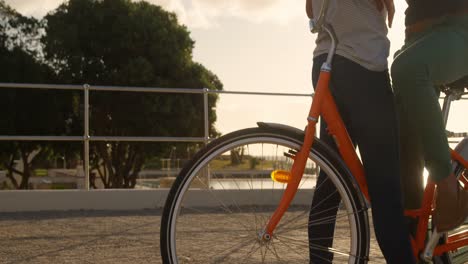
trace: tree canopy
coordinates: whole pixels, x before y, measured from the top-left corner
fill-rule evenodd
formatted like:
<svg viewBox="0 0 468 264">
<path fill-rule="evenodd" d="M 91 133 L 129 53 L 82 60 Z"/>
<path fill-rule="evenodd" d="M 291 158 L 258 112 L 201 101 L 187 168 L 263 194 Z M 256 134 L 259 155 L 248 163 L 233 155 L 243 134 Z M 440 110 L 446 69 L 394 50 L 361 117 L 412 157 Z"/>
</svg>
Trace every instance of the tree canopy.
<svg viewBox="0 0 468 264">
<path fill-rule="evenodd" d="M 222 89 L 222 84 L 216 75 L 192 59 L 194 44 L 186 27 L 178 23 L 176 15 L 144 1 L 134 2 L 127 0 L 68 0 L 40 20 L 23 16 L 0 0 L 0 82 L 77 84 L 179 88 L 195 88 Z M 90 127 L 92 136 L 203 136 L 203 99 L 202 95 L 116 92 L 91 92 L 90 103 Z M 83 135 L 83 100 L 81 92 L 50 90 L 8 89 L 0 88 L 0 95 L 3 109 L 0 113 L 2 123 L 0 135 Z M 173 149 L 170 143 L 155 144 L 120 142 L 97 142 L 92 144 L 91 158 L 94 169 L 98 171 L 106 188 L 130 188 L 135 186 L 137 175 L 146 160 L 166 155 Z M 33 157 L 43 154 L 41 159 L 67 153 L 82 155 L 81 149 L 68 144 L 37 142 L 0 142 L 0 166 L 8 169 L 8 176 L 16 188 L 28 188 L 28 180 L 34 166 Z M 218 135 L 214 125 L 216 118 L 215 108 L 217 96 L 209 95 L 210 136 Z M 14 160 L 23 160 L 24 171 L 17 171 Z M 17 182 L 12 173 L 22 175 L 21 182 Z"/>
<path fill-rule="evenodd" d="M 1 63 L 0 76 L 0 82 L 27 83 L 50 83 L 55 81 L 56 76 L 52 69 L 41 59 L 41 48 L 39 44 L 41 27 L 40 22 L 32 18 L 24 17 L 9 7 L 2 1 L 0 1 L 0 49 L 0 59 Z M 60 135 L 66 133 L 66 122 L 67 114 L 65 110 L 68 106 L 64 100 L 64 93 L 55 91 L 20 89 L 12 89 L 0 88 L 0 94 L 2 110 L 0 114 L 1 125 L 0 130 L 0 135 Z M 7 169 L 7 176 L 15 188 L 28 189 L 28 181 L 32 173 L 34 158 L 40 154 L 51 153 L 51 143 L 43 142 L 5 142 L 0 142 L 0 160 L 1 166 Z M 22 160 L 22 169 L 18 169 L 15 163 L 16 160 Z M 13 173 L 22 176 L 20 181 L 13 177 Z"/>
<path fill-rule="evenodd" d="M 128 0 L 69 0 L 45 17 L 46 33 L 42 39 L 45 58 L 58 74 L 62 82 L 77 84 L 128 86 L 201 88 L 222 89 L 222 84 L 216 76 L 202 65 L 191 60 L 194 44 L 186 27 L 178 23 L 176 15 L 146 2 L 132 2 Z M 91 114 L 90 127 L 93 135 L 102 136 L 203 136 L 203 96 L 186 94 L 148 94 L 121 92 L 92 92 L 91 97 Z M 136 175 L 141 169 L 146 158 L 157 155 L 163 155 L 168 152 L 168 144 L 160 144 L 158 148 L 151 144 L 120 142 L 98 142 L 93 144 L 93 152 L 94 164 L 107 188 L 134 187 Z M 216 117 L 214 108 L 217 97 L 210 94 L 210 113 L 211 135 L 215 135 L 214 121 Z"/>
</svg>

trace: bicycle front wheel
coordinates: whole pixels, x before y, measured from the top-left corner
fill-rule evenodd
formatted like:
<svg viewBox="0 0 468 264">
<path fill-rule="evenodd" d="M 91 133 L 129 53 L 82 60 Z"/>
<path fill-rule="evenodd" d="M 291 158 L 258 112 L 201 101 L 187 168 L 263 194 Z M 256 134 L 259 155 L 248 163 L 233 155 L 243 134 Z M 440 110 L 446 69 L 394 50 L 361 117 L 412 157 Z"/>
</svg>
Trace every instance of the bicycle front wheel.
<svg viewBox="0 0 468 264">
<path fill-rule="evenodd" d="M 265 126 L 242 130 L 228 134 L 210 143 L 182 170 L 170 190 L 163 213 L 161 227 L 161 252 L 164 263 L 309 263 L 311 258 L 318 258 L 321 263 L 366 263 L 368 258 L 369 234 L 367 212 L 363 201 L 348 171 L 336 154 L 318 140 L 314 144 L 297 195 L 275 231 L 270 241 L 266 242 L 259 239 L 259 235 L 277 206 L 286 186 L 271 180 L 270 174 L 273 169 L 289 169 L 292 164 L 291 155 L 300 148 L 304 135 L 300 130 L 281 129 Z M 311 206 L 314 193 L 318 193 L 324 186 L 334 187 L 317 201 Z M 321 235 L 310 231 L 320 229 L 332 228 L 330 235 Z M 318 169 L 326 173 L 326 177 L 317 182 Z M 322 206 L 332 199 L 337 201 L 334 206 Z"/>
</svg>

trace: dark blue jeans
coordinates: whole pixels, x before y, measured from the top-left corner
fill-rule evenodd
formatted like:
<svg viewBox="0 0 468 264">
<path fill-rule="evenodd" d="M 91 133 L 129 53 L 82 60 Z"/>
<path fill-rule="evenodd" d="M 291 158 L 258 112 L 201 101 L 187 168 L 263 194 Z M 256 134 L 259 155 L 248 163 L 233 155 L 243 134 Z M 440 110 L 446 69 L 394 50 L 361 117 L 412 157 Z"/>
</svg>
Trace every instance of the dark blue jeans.
<svg viewBox="0 0 468 264">
<path fill-rule="evenodd" d="M 376 238 L 388 264 L 398 264 L 415 263 L 411 248 L 408 228 L 404 219 L 400 181 L 399 146 L 398 126 L 393 94 L 390 83 L 388 71 L 379 72 L 371 71 L 337 54 L 333 61 L 333 67 L 330 88 L 347 129 L 354 144 L 358 146 L 366 175 L 372 207 L 372 214 Z M 329 196 L 336 190 L 331 181 L 325 181 L 326 175 L 320 171 L 317 183 L 318 188 L 314 193 L 309 220 L 313 223 L 309 227 L 309 243 L 326 247 L 333 247 L 334 223 L 329 222 L 319 225 L 313 225 L 314 219 L 318 219 L 336 214 L 340 200 L 339 193 Z M 311 263 L 332 263 L 333 254 L 311 246 L 310 253 Z M 313 82 L 315 87 L 318 80 L 321 65 L 326 59 L 326 55 L 315 57 L 313 68 Z M 336 149 L 334 141 L 326 130 L 326 124 L 322 118 L 320 132 L 320 139 Z M 331 208 L 336 210 L 325 210 Z"/>
</svg>

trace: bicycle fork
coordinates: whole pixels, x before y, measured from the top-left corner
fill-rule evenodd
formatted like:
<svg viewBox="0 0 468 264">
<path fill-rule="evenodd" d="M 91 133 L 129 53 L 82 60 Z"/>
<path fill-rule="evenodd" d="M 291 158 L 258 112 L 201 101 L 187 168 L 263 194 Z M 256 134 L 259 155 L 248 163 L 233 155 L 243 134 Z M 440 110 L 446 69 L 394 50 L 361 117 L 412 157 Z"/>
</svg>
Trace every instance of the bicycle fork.
<svg viewBox="0 0 468 264">
<path fill-rule="evenodd" d="M 306 128 L 304 142 L 299 152 L 296 153 L 293 158 L 294 160 L 291 171 L 272 171 L 272 178 L 277 179 L 283 178 L 288 183 L 279 205 L 270 219 L 264 230 L 259 233 L 259 238 L 263 241 L 269 241 L 271 238 L 274 230 L 277 226 L 296 194 L 304 172 L 306 164 L 313 142 L 316 129 L 316 125 L 318 120 L 308 117 L 308 125 Z"/>
<path fill-rule="evenodd" d="M 357 182 L 365 197 L 369 200 L 367 186 L 362 165 L 359 160 L 350 139 L 343 121 L 340 116 L 338 110 L 331 94 L 328 88 L 331 76 L 330 72 L 331 68 L 328 63 L 324 63 L 318 82 L 315 96 L 309 112 L 308 123 L 305 133 L 304 142 L 299 152 L 293 157 L 294 161 L 291 171 L 275 171 L 271 174 L 273 179 L 284 179 L 288 184 L 278 207 L 270 219 L 264 230 L 260 232 L 259 237 L 261 240 L 266 241 L 271 239 L 273 232 L 292 201 L 297 191 L 299 185 L 301 181 L 314 139 L 319 116 L 322 115 L 328 125 L 329 133 L 334 137 L 342 158 L 347 165 L 351 172 L 355 177 Z"/>
<path fill-rule="evenodd" d="M 291 171 L 275 171 L 271 174 L 273 179 L 284 179 L 288 184 L 278 207 L 263 230 L 259 234 L 260 241 L 269 241 L 272 237 L 273 232 L 292 201 L 296 193 L 302 178 L 313 142 L 317 124 L 320 114 L 326 120 L 329 129 L 329 133 L 333 135 L 337 144 L 341 156 L 355 178 L 365 197 L 369 200 L 367 185 L 365 181 L 364 170 L 355 151 L 348 134 L 329 89 L 329 85 L 331 76 L 332 62 L 336 49 L 337 39 L 333 29 L 330 25 L 324 24 L 319 19 L 318 23 L 310 23 L 312 33 L 316 29 L 324 30 L 330 37 L 331 43 L 326 62 L 322 65 L 317 87 L 307 120 L 308 124 L 306 128 L 304 140 L 303 144 L 300 150 L 294 157 L 294 162 Z"/>
<path fill-rule="evenodd" d="M 308 157 L 313 143 L 316 130 L 316 124 L 318 123 L 321 106 L 316 103 L 312 103 L 307 120 L 309 121 L 305 131 L 305 135 L 303 144 L 299 152 L 296 153 L 293 158 L 294 160 L 292 167 L 290 171 L 272 171 L 272 179 L 284 179 L 284 181 L 288 183 L 279 205 L 270 219 L 264 230 L 259 233 L 259 238 L 263 241 L 268 241 L 270 240 L 275 229 L 286 211 L 289 207 L 297 191 L 303 175 Z M 320 75 L 318 87 L 327 87 L 330 79 L 330 72 L 328 69 L 322 71 Z"/>
</svg>

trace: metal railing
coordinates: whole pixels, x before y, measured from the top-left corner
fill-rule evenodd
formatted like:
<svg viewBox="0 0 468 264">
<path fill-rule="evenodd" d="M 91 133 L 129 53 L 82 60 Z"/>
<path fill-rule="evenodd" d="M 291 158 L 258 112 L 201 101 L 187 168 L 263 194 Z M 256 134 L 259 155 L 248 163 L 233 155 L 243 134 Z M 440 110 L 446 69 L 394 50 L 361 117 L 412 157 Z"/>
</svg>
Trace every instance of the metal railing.
<svg viewBox="0 0 468 264">
<path fill-rule="evenodd" d="M 0 88 L 28 89 L 67 90 L 77 90 L 83 92 L 84 102 L 84 129 L 83 136 L 34 136 L 0 135 L 0 141 L 80 141 L 84 143 L 84 153 L 83 157 L 85 182 L 85 189 L 90 190 L 89 173 L 90 173 L 89 158 L 89 143 L 92 141 L 116 141 L 139 142 L 202 142 L 206 143 L 210 141 L 209 132 L 209 117 L 208 94 L 228 94 L 251 95 L 284 96 L 289 96 L 312 97 L 314 94 L 286 93 L 250 92 L 238 91 L 228 91 L 210 90 L 206 88 L 199 89 L 181 88 L 165 88 L 143 87 L 102 86 L 92 86 L 88 84 L 80 85 L 62 85 L 40 84 L 10 83 L 0 83 Z M 204 107 L 204 137 L 122 137 L 100 136 L 90 136 L 89 131 L 89 91 L 118 92 L 131 92 L 154 93 L 166 93 L 199 94 L 203 95 Z"/>
</svg>

